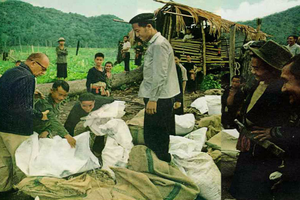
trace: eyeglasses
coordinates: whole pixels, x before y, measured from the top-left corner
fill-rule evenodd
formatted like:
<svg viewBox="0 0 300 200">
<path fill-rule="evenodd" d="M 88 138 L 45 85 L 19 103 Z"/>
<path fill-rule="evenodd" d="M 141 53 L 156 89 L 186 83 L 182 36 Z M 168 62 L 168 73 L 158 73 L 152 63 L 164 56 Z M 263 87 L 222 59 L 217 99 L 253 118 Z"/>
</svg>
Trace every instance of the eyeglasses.
<svg viewBox="0 0 300 200">
<path fill-rule="evenodd" d="M 47 71 L 47 68 L 42 65 L 37 61 L 33 60 L 30 60 L 37 63 L 42 69 L 42 71 L 45 71 L 43 72 Z"/>
</svg>

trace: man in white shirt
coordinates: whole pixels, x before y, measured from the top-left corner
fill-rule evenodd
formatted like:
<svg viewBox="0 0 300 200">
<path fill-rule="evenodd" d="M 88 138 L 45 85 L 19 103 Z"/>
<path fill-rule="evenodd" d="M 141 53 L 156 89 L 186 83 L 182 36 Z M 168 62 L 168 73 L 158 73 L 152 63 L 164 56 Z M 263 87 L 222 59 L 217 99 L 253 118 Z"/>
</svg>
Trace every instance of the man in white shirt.
<svg viewBox="0 0 300 200">
<path fill-rule="evenodd" d="M 129 37 L 128 36 L 124 36 L 123 39 L 124 42 L 122 50 L 122 55 L 124 59 L 125 68 L 125 72 L 129 72 L 130 70 L 130 63 L 129 65 L 130 59 L 130 51 L 129 53 L 131 46 L 131 45 L 129 41 Z"/>
<path fill-rule="evenodd" d="M 153 13 L 143 13 L 136 16 L 129 21 L 132 25 L 132 27 L 137 37 L 138 37 L 144 42 L 148 42 L 149 44 L 144 58 L 143 77 L 143 81 L 140 86 L 139 96 L 144 98 L 145 106 L 144 129 L 144 138 L 146 146 L 155 152 L 155 153 L 159 159 L 167 162 L 171 162 L 171 156 L 168 152 L 169 148 L 169 135 L 175 135 L 175 119 L 173 111 L 174 97 L 180 92 L 174 57 L 173 50 L 168 40 L 161 35 L 161 33 L 156 30 L 154 15 Z"/>
<path fill-rule="evenodd" d="M 288 42 L 288 45 L 286 47 L 289 49 L 293 56 L 298 55 L 296 54 L 300 54 L 300 46 L 296 43 L 298 39 L 298 37 L 293 35 L 291 35 L 287 38 Z"/>
</svg>

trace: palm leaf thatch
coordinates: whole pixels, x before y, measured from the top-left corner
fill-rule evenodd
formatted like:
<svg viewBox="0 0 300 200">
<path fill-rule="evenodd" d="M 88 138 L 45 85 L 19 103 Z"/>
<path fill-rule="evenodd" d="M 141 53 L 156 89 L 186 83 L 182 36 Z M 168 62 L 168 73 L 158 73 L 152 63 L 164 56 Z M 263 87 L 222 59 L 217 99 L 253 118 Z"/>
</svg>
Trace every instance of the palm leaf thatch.
<svg viewBox="0 0 300 200">
<path fill-rule="evenodd" d="M 230 31 L 230 27 L 234 25 L 236 26 L 236 31 L 240 31 L 246 34 L 249 39 L 254 39 L 257 34 L 257 30 L 252 27 L 245 25 L 240 24 L 221 18 L 221 16 L 212 13 L 198 8 L 189 7 L 189 6 L 181 4 L 171 1 L 167 2 L 162 0 L 154 0 L 154 1 L 166 4 L 166 5 L 156 11 L 156 15 L 159 12 L 172 13 L 176 14 L 176 31 L 179 32 L 185 29 L 185 24 L 184 17 L 189 16 L 187 17 L 192 17 L 195 24 L 201 24 L 203 21 L 209 23 L 209 34 L 215 36 L 217 33 L 219 37 L 222 32 L 229 33 Z M 270 36 L 265 33 L 261 32 L 259 34 L 259 39 L 265 40 L 267 36 Z"/>
</svg>

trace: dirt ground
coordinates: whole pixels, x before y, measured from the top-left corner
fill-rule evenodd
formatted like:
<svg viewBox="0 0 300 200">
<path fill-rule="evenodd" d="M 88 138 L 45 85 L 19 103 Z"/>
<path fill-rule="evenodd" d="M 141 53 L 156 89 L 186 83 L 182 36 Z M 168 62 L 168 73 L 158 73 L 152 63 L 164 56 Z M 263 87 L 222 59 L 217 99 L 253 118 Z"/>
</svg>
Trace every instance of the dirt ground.
<svg viewBox="0 0 300 200">
<path fill-rule="evenodd" d="M 134 86 L 124 91 L 120 90 L 116 90 L 112 92 L 113 97 L 118 100 L 124 101 L 126 102 L 126 106 L 125 110 L 126 114 L 121 118 L 126 121 L 134 117 L 140 110 L 144 108 L 144 104 L 142 99 L 137 97 L 138 90 L 138 86 Z M 60 120 L 63 124 L 65 122 L 70 111 L 76 102 L 79 96 L 73 96 L 68 98 L 61 108 Z M 0 200 L 29 200 L 34 199 L 29 196 L 19 192 L 13 192 L 13 193 L 2 195 L 4 194 L 0 194 Z M 229 186 L 230 186 L 231 178 L 222 179 L 222 200 L 229 199 L 233 199 L 228 192 Z M 185 94 L 184 100 L 185 108 L 186 108 L 197 98 L 204 95 L 202 92 L 197 94 Z M 75 134 L 84 131 L 82 124 L 78 124 L 75 130 Z M 196 116 L 196 119 L 200 117 Z"/>
</svg>

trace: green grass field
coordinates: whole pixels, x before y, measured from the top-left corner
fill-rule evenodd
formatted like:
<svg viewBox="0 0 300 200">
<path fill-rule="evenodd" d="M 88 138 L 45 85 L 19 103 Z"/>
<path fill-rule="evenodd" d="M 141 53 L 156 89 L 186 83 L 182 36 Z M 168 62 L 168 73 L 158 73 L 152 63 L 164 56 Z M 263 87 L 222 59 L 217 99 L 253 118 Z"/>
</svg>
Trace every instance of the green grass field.
<svg viewBox="0 0 300 200">
<path fill-rule="evenodd" d="M 103 65 L 106 61 L 110 61 L 114 63 L 116 60 L 117 52 L 117 48 L 80 48 L 78 56 L 75 55 L 76 51 L 76 48 L 68 48 L 69 53 L 68 56 L 68 76 L 67 80 L 78 80 L 86 78 L 89 69 L 94 66 L 94 55 L 99 52 L 101 52 L 105 55 L 105 59 Z M 37 78 L 38 83 L 46 83 L 53 82 L 56 78 L 56 58 L 55 47 L 34 47 L 33 52 L 41 52 L 47 54 L 50 60 L 50 65 L 47 71 L 46 75 Z M 13 50 L 12 55 L 15 59 L 24 61 L 32 53 L 32 46 L 23 46 L 21 51 L 20 47 L 12 47 L 9 49 Z M 1 57 L 0 64 L 0 74 L 3 74 L 6 70 L 11 68 L 15 65 L 12 59 L 9 61 L 3 61 Z M 124 62 L 113 67 L 112 73 L 119 73 L 124 71 Z M 134 60 L 130 60 L 130 69 L 132 70 L 138 67 L 134 65 Z M 134 54 L 132 53 L 130 58 L 134 58 Z"/>
</svg>

